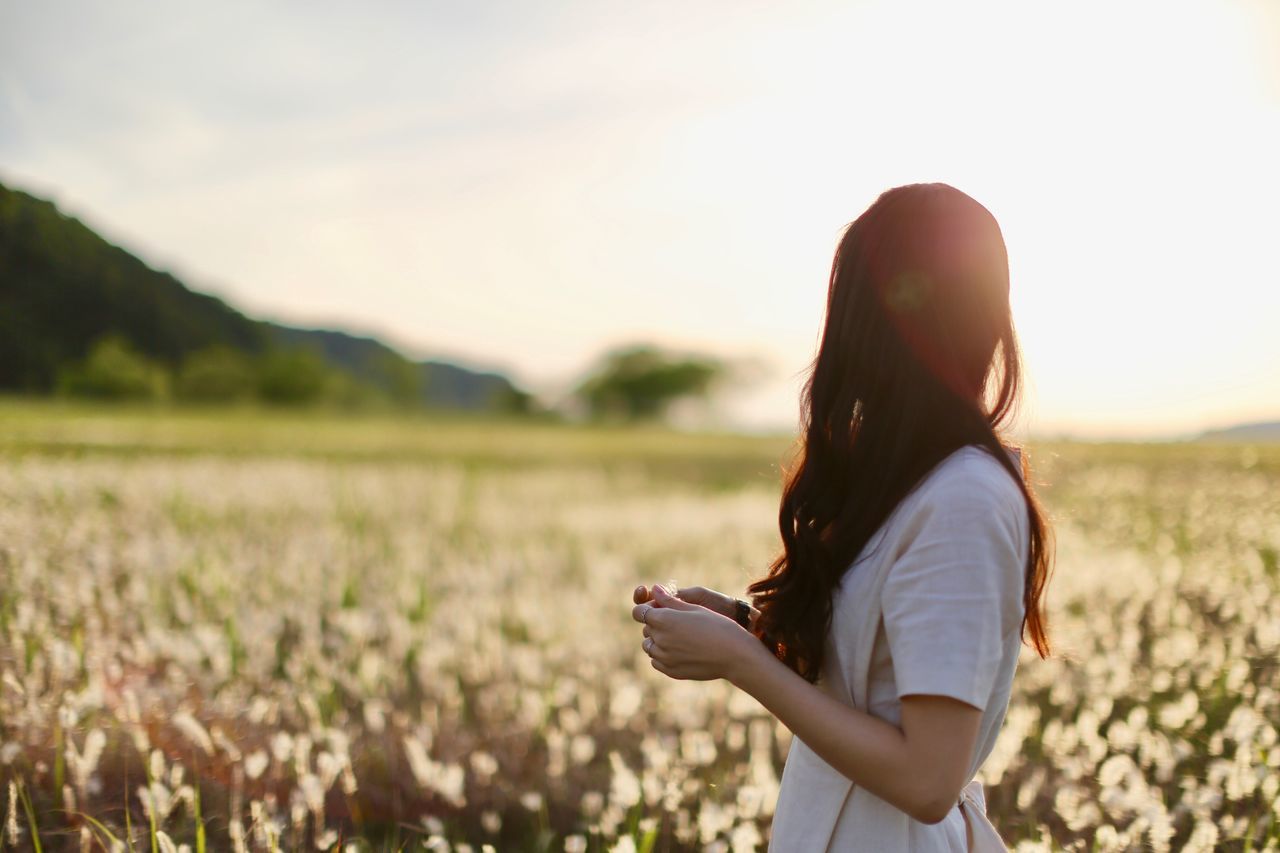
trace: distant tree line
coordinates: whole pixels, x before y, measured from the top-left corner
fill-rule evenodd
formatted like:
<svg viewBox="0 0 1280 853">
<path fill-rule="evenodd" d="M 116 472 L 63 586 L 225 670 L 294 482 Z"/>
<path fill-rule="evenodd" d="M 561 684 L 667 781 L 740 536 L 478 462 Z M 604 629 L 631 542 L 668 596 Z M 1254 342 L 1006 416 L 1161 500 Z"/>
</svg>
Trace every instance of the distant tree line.
<svg viewBox="0 0 1280 853">
<path fill-rule="evenodd" d="M 271 349 L 255 355 L 219 343 L 190 352 L 173 368 L 141 352 L 120 334 L 109 334 L 98 338 L 84 358 L 65 365 L 58 371 L 55 391 L 58 395 L 109 401 L 176 401 L 204 404 L 232 404 L 254 402 L 285 406 L 326 405 L 348 409 L 395 408 L 407 409 L 422 406 L 423 373 L 413 362 L 392 355 L 370 369 L 386 372 L 386 382 L 374 382 L 335 366 L 314 349 L 301 347 Z M 490 406 L 494 411 L 529 412 L 533 399 L 523 391 L 498 387 Z"/>
<path fill-rule="evenodd" d="M 415 364 L 391 353 L 358 376 L 334 366 L 312 347 L 276 348 L 253 355 L 219 343 L 190 352 L 174 370 L 141 352 L 119 333 L 98 338 L 85 357 L 59 369 L 55 390 L 60 395 L 112 401 L 171 400 L 204 404 L 231 404 L 253 402 L 291 406 L 325 404 L 346 408 L 411 408 L 422 402 L 422 373 Z M 572 393 L 591 420 L 637 421 L 662 419 L 677 400 L 705 397 L 728 373 L 724 362 L 704 356 L 683 356 L 642 344 L 619 348 L 605 354 Z M 507 396 L 493 399 L 491 409 L 510 412 L 530 412 L 538 408 L 531 395 L 512 387 Z M 367 381 L 370 370 L 384 372 L 383 381 Z"/>
<path fill-rule="evenodd" d="M 85 358 L 65 366 L 58 372 L 56 391 L 63 395 L 106 400 L 180 400 L 202 403 L 234 403 L 255 400 L 277 404 L 299 405 L 320 402 L 351 403 L 374 402 L 375 394 L 386 402 L 409 402 L 392 400 L 329 365 L 308 349 L 276 350 L 254 356 L 220 343 L 190 352 L 174 370 L 140 352 L 121 335 L 111 333 L 95 341 Z"/>
</svg>

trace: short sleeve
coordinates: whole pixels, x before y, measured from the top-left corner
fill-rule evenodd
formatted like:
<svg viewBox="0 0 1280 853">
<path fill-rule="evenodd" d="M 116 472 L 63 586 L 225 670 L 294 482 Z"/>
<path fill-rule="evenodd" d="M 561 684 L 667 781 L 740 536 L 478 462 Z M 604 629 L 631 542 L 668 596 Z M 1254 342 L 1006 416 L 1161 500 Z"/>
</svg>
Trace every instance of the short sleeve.
<svg viewBox="0 0 1280 853">
<path fill-rule="evenodd" d="M 915 505 L 905 546 L 891 566 L 882 592 L 881 606 L 898 695 L 928 694 L 949 696 L 984 710 L 999 672 L 1007 632 L 1021 622 L 1027 510 L 1019 488 L 1007 472 L 993 458 L 978 450 L 943 470 Z"/>
</svg>

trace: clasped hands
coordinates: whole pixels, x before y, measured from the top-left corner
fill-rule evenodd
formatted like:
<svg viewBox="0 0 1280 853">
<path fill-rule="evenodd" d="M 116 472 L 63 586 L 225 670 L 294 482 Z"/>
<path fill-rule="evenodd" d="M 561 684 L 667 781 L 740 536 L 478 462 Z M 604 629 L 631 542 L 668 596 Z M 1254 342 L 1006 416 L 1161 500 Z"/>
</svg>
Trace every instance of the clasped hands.
<svg viewBox="0 0 1280 853">
<path fill-rule="evenodd" d="M 641 584 L 634 591 L 633 619 L 644 624 L 642 648 L 650 657 L 653 668 L 672 678 L 696 680 L 726 679 L 733 681 L 754 655 L 764 651 L 763 645 L 731 617 L 733 600 L 721 593 L 699 587 L 684 588 L 673 594 L 659 584 L 648 588 Z"/>
</svg>

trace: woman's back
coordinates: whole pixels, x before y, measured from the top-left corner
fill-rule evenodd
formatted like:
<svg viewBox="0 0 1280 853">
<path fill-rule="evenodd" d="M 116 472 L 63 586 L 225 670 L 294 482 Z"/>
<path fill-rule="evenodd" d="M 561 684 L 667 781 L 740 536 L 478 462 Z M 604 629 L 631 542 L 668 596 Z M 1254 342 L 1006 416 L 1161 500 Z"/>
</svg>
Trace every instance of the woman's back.
<svg viewBox="0 0 1280 853">
<path fill-rule="evenodd" d="M 1006 469 L 985 450 L 967 445 L 947 456 L 892 513 L 834 592 L 831 630 L 819 686 L 839 699 L 896 725 L 901 721 L 901 696 L 915 694 L 945 695 L 983 710 L 981 725 L 969 771 L 971 778 L 993 748 L 1005 714 L 1021 644 L 1024 575 L 1029 544 L 1029 524 L 1024 496 Z M 922 824 L 852 783 L 795 737 L 785 767 L 770 847 L 776 850 L 860 850 L 965 851 L 964 817 L 954 808 L 940 824 Z"/>
</svg>

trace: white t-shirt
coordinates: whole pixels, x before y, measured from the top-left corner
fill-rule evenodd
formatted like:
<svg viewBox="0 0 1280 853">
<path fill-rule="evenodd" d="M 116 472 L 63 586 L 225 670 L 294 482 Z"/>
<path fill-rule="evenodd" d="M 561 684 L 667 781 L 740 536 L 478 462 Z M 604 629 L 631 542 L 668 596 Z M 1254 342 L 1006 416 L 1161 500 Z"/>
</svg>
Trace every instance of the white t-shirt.
<svg viewBox="0 0 1280 853">
<path fill-rule="evenodd" d="M 969 774 L 971 779 L 993 748 L 1006 711 L 1020 649 L 1024 575 L 1029 543 L 1029 521 L 1022 493 L 1006 469 L 982 448 L 967 445 L 948 456 L 901 502 L 844 577 L 833 598 L 833 615 L 820 687 L 845 702 L 899 725 L 902 695 L 930 694 L 954 697 L 984 711 Z M 921 823 L 851 782 L 793 737 L 775 814 L 770 850 L 822 849 L 820 838 L 829 831 L 828 851 L 966 851 L 965 823 L 956 807 L 938 825 Z M 868 619 L 877 619 L 873 634 Z"/>
</svg>

